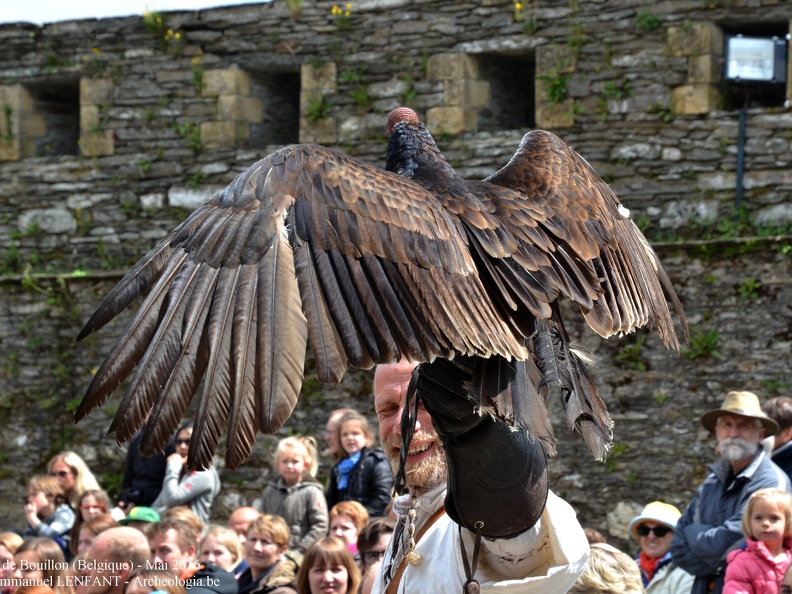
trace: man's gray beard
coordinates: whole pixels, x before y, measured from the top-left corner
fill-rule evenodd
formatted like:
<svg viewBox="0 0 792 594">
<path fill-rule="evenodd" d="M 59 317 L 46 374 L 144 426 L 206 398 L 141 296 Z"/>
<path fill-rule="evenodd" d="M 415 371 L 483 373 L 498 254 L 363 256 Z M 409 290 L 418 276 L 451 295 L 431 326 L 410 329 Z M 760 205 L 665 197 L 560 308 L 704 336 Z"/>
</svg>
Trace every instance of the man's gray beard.
<svg viewBox="0 0 792 594">
<path fill-rule="evenodd" d="M 720 442 L 719 447 L 722 458 L 731 461 L 741 460 L 754 455 L 758 449 L 758 444 L 741 438 L 727 438 Z"/>
<path fill-rule="evenodd" d="M 434 450 L 432 455 L 416 464 L 408 464 L 406 468 L 406 484 L 409 490 L 416 490 L 420 492 L 426 492 L 446 482 L 447 476 L 447 469 L 444 446 L 435 432 L 420 431 L 414 435 L 413 441 L 419 442 L 434 439 Z M 402 446 L 401 437 L 394 435 L 383 445 L 394 475 L 398 473 L 399 465 L 399 451 Z"/>
</svg>

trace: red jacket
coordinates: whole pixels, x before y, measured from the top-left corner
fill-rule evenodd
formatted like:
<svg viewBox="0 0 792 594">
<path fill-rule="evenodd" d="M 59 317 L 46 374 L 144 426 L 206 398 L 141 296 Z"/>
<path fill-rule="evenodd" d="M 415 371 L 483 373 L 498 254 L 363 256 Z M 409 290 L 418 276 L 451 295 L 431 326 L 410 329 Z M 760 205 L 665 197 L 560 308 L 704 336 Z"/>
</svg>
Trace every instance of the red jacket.
<svg viewBox="0 0 792 594">
<path fill-rule="evenodd" d="M 723 594 L 779 594 L 784 574 L 792 559 L 790 551 L 792 547 L 792 539 L 784 539 L 784 558 L 780 562 L 774 559 L 763 542 L 748 538 L 744 547 L 728 553 Z"/>
</svg>

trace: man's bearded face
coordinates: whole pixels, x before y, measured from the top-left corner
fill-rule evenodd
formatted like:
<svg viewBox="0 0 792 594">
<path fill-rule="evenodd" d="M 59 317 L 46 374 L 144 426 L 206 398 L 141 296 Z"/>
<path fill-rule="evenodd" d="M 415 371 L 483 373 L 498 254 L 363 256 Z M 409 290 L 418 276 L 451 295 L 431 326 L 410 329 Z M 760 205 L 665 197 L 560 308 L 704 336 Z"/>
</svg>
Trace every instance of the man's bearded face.
<svg viewBox="0 0 792 594">
<path fill-rule="evenodd" d="M 722 458 L 732 461 L 741 460 L 754 455 L 758 448 L 758 443 L 737 437 L 723 439 L 719 443 L 719 447 Z"/>
<path fill-rule="evenodd" d="M 432 489 L 446 482 L 447 474 L 445 451 L 442 442 L 434 429 L 430 426 L 429 430 L 422 428 L 414 434 L 409 449 L 409 456 L 405 466 L 407 487 L 425 492 Z M 386 440 L 383 446 L 394 474 L 398 472 L 400 451 L 402 447 L 401 435 L 391 434 Z"/>
</svg>

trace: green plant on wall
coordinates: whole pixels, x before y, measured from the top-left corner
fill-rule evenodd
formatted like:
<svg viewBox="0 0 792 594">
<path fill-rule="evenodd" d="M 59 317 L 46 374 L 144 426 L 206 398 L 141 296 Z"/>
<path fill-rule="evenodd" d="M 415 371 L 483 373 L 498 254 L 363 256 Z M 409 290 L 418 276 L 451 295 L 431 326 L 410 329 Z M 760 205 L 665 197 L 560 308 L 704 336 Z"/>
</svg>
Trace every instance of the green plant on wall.
<svg viewBox="0 0 792 594">
<path fill-rule="evenodd" d="M 683 349 L 680 354 L 689 359 L 696 359 L 709 357 L 720 359 L 721 355 L 718 349 L 719 345 L 719 332 L 716 330 L 703 330 L 699 328 L 694 328 L 691 333 L 688 349 Z"/>
<path fill-rule="evenodd" d="M 319 121 L 328 117 L 330 108 L 332 107 L 332 103 L 322 94 L 317 94 L 310 98 L 307 114 L 306 114 L 310 121 L 315 122 Z"/>
<path fill-rule="evenodd" d="M 603 86 L 603 92 L 606 97 L 617 99 L 621 99 L 629 97 L 632 95 L 632 89 L 629 81 L 623 81 L 620 85 L 613 81 L 606 81 Z"/>
<path fill-rule="evenodd" d="M 365 74 L 367 69 L 367 65 L 361 65 L 358 68 L 344 72 L 341 78 L 341 82 L 354 86 L 350 92 L 351 98 L 359 105 L 363 107 L 368 107 L 373 103 L 373 99 L 368 95 L 368 89 L 365 85 L 366 78 Z"/>
<path fill-rule="evenodd" d="M 615 356 L 615 360 L 627 368 L 639 371 L 644 371 L 648 368 L 642 356 L 642 348 L 646 338 L 646 335 L 641 335 L 631 344 L 625 344 Z"/>
<path fill-rule="evenodd" d="M 199 170 L 190 175 L 185 178 L 185 183 L 189 188 L 197 189 L 207 176 L 204 172 Z"/>
<path fill-rule="evenodd" d="M 765 391 L 770 394 L 787 395 L 792 387 L 792 383 L 783 381 L 776 378 L 777 379 L 762 380 L 760 383 Z"/>
<path fill-rule="evenodd" d="M 201 56 L 197 56 L 191 59 L 191 71 L 192 73 L 191 82 L 195 88 L 196 94 L 200 94 L 205 85 L 203 81 L 203 75 L 205 71 L 205 67 Z"/>
<path fill-rule="evenodd" d="M 359 85 L 354 87 L 350 93 L 351 98 L 361 107 L 367 107 L 371 105 L 373 101 L 368 92 L 368 88 L 365 86 Z"/>
<path fill-rule="evenodd" d="M 519 0 L 514 3 L 513 17 L 515 22 L 523 24 L 522 31 L 527 35 L 531 35 L 541 28 L 537 19 L 536 15 L 538 0 L 526 0 L 525 3 Z"/>
<path fill-rule="evenodd" d="M 569 75 L 561 73 L 561 68 L 557 67 L 547 73 L 537 75 L 537 79 L 545 83 L 546 87 L 546 94 L 547 98 L 551 104 L 555 104 L 563 102 L 568 97 L 568 89 Z"/>
<path fill-rule="evenodd" d="M 181 124 L 174 124 L 172 128 L 186 140 L 188 145 L 193 152 L 197 154 L 201 151 L 203 147 L 201 139 L 200 128 L 197 124 L 189 121 Z"/>
<path fill-rule="evenodd" d="M 636 19 L 636 27 L 640 30 L 650 31 L 658 28 L 662 25 L 663 21 L 662 17 L 645 11 L 638 12 Z"/>
<path fill-rule="evenodd" d="M 754 278 L 745 278 L 738 288 L 738 292 L 743 300 L 747 300 L 756 299 L 759 294 L 759 290 L 762 286 L 761 282 Z"/>
<path fill-rule="evenodd" d="M 337 28 L 341 30 L 345 30 L 351 28 L 352 18 L 352 3 L 346 3 L 342 8 L 337 5 L 333 5 L 331 11 L 332 18 Z"/>
<path fill-rule="evenodd" d="M 151 36 L 158 40 L 161 49 L 167 49 L 172 53 L 177 54 L 181 52 L 184 39 L 181 33 L 169 27 L 164 15 L 157 11 L 145 11 L 143 17 L 144 24 Z"/>
<path fill-rule="evenodd" d="M 158 11 L 145 11 L 143 15 L 144 25 L 145 27 L 152 37 L 160 39 L 164 38 L 167 31 L 168 27 L 165 17 Z"/>
<path fill-rule="evenodd" d="M 665 123 L 673 121 L 674 116 L 673 111 L 670 107 L 664 104 L 658 102 L 650 106 L 647 110 L 650 114 L 651 113 L 658 115 L 659 119 Z"/>
<path fill-rule="evenodd" d="M 586 33 L 585 25 L 582 20 L 578 20 L 572 25 L 569 38 L 567 40 L 567 46 L 577 51 L 579 51 L 581 47 L 589 42 Z"/>
<path fill-rule="evenodd" d="M 606 122 L 609 112 L 609 107 L 608 100 L 603 97 L 596 97 L 596 106 L 595 113 L 599 114 L 602 122 Z"/>
</svg>

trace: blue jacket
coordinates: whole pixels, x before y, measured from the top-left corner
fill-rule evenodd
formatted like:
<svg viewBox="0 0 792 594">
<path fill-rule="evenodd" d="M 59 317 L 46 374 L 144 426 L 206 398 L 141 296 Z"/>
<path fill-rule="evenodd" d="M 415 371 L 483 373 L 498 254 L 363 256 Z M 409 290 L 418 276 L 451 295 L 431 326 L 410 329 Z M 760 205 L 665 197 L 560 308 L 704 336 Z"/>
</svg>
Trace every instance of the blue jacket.
<svg viewBox="0 0 792 594">
<path fill-rule="evenodd" d="M 790 481 L 786 474 L 760 449 L 748 466 L 735 477 L 729 460 L 721 460 L 709 466 L 712 472 L 701 485 L 678 522 L 670 548 L 675 563 L 696 577 L 691 594 L 718 594 L 722 593 L 727 552 L 744 538 L 741 529 L 742 512 L 751 494 L 760 489 L 773 487 L 790 492 Z M 714 584 L 714 589 L 709 589 L 710 583 Z"/>
</svg>

